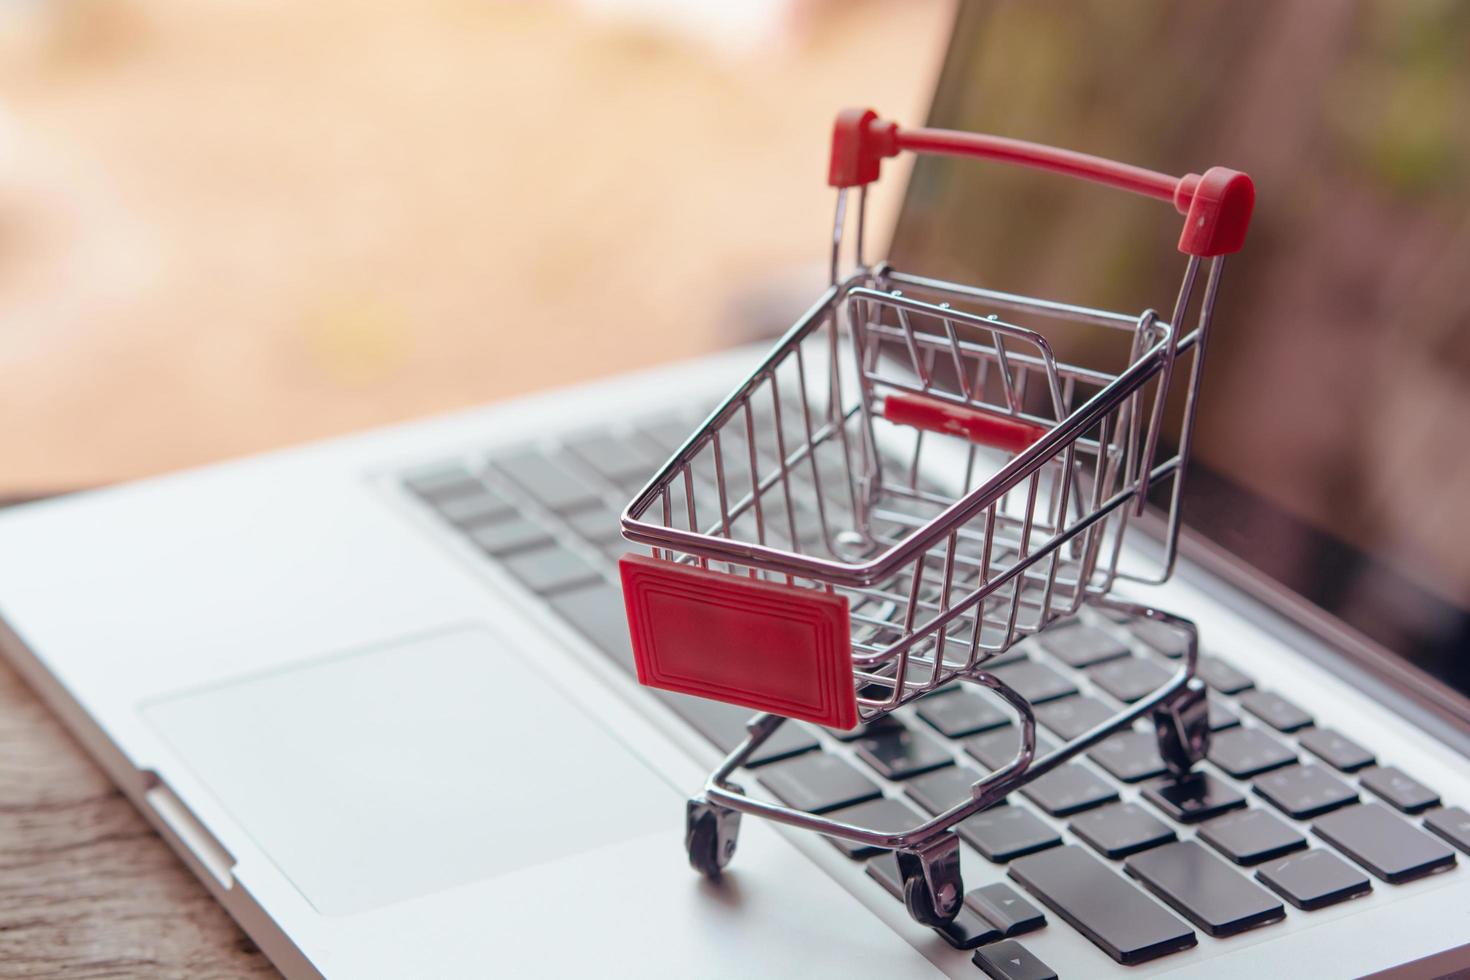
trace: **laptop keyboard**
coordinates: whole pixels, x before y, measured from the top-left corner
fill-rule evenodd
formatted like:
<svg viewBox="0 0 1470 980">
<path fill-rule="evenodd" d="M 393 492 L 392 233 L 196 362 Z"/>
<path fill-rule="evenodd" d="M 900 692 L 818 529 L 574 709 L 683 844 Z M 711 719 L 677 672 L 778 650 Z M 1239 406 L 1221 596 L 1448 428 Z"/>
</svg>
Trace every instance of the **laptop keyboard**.
<svg viewBox="0 0 1470 980">
<path fill-rule="evenodd" d="M 1376 754 L 1213 653 L 1201 657 L 1200 674 L 1210 687 L 1214 742 L 1206 762 L 1184 781 L 1169 781 L 1145 724 L 1110 739 L 956 828 L 965 845 L 1006 872 L 1022 891 L 1000 882 L 970 890 L 963 912 L 939 934 L 955 947 L 973 949 L 981 970 L 1020 959 L 1047 969 L 1013 938 L 1041 928 L 1074 928 L 1120 964 L 1136 964 L 1197 945 L 1195 929 L 1219 938 L 1261 928 L 1456 866 L 1456 849 L 1470 854 L 1470 811 L 1448 805 L 1413 772 L 1378 763 Z M 554 444 L 416 469 L 402 476 L 403 486 L 486 559 L 497 563 L 626 673 L 635 672 L 615 566 L 622 553 L 638 550 L 619 534 L 619 511 L 698 423 L 694 416 L 668 415 L 616 432 L 588 432 Z M 961 685 L 920 700 L 857 732 L 831 732 L 788 721 L 746 765 L 768 793 L 787 804 L 883 831 L 912 826 L 964 799 L 976 778 L 1011 760 L 1019 733 L 993 699 Z M 1182 653 L 1177 635 L 1151 622 L 1129 622 L 1087 607 L 1071 624 L 1059 625 L 992 662 L 996 672 L 1037 707 L 1038 754 L 1080 733 L 1158 687 Z M 741 741 L 750 710 L 649 688 L 649 693 L 722 753 Z M 901 884 L 893 855 L 833 840 L 881 888 L 901 900 Z"/>
</svg>

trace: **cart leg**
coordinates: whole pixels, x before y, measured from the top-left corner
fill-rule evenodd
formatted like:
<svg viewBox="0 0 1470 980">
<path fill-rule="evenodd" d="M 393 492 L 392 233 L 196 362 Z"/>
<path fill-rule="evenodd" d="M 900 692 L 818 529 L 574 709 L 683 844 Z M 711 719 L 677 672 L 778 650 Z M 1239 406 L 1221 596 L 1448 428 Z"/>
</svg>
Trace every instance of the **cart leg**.
<svg viewBox="0 0 1470 980">
<path fill-rule="evenodd" d="M 1153 719 L 1160 756 L 1173 776 L 1183 776 L 1208 753 L 1210 738 L 1206 686 L 1201 679 L 1193 677 L 1169 699 L 1153 710 Z"/>
<path fill-rule="evenodd" d="M 964 893 L 960 867 L 958 836 L 952 831 L 947 831 L 922 848 L 911 851 L 897 851 L 896 856 L 903 881 L 904 901 L 909 914 L 922 925 L 939 926 L 952 921 L 960 909 Z"/>
<path fill-rule="evenodd" d="M 740 816 L 738 811 L 712 804 L 701 796 L 689 800 L 686 807 L 686 848 L 691 866 L 707 877 L 718 878 L 733 855 L 737 844 Z"/>
</svg>

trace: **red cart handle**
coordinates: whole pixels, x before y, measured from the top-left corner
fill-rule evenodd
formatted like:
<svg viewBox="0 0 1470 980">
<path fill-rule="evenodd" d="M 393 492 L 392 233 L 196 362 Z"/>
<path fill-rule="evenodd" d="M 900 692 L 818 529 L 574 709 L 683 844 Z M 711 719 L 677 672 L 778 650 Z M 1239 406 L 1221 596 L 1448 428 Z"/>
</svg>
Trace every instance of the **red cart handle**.
<svg viewBox="0 0 1470 980">
<path fill-rule="evenodd" d="M 999 136 L 926 128 L 903 129 L 893 122 L 881 120 L 873 110 L 849 109 L 839 113 L 834 129 L 828 184 L 841 188 L 864 185 L 878 179 L 881 159 L 895 156 L 902 150 L 989 159 L 1061 173 L 1172 203 L 1186 219 L 1178 247 L 1183 253 L 1204 257 L 1233 253 L 1242 247 L 1254 205 L 1254 185 L 1247 174 L 1222 167 L 1211 167 L 1203 175 L 1191 174 L 1179 178 L 1086 154 Z"/>
</svg>

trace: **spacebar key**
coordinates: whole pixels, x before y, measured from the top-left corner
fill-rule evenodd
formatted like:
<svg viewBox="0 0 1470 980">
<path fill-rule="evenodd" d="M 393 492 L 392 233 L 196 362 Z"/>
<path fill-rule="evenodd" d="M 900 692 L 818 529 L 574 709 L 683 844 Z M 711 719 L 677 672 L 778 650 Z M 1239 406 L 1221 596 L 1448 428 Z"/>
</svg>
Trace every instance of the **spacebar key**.
<svg viewBox="0 0 1470 980">
<path fill-rule="evenodd" d="M 1008 873 L 1056 913 L 1122 965 L 1134 965 L 1197 945 L 1196 932 L 1113 870 L 1075 844 L 1020 858 L 1012 862 Z"/>
</svg>

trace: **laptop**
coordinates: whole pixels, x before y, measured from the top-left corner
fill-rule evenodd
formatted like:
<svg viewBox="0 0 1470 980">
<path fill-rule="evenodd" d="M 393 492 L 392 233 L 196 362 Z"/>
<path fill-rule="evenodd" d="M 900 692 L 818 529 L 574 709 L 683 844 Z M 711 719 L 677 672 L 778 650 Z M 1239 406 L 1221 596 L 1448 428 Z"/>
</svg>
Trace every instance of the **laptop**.
<svg viewBox="0 0 1470 980">
<path fill-rule="evenodd" d="M 1345 976 L 1444 976 L 1470 966 L 1470 527 L 1459 514 L 1467 469 L 1452 451 L 1467 414 L 1464 362 L 1452 358 L 1462 260 L 1464 177 L 1394 144 L 1353 142 L 1385 129 L 1381 103 L 1349 102 L 1363 117 L 1326 111 L 1346 68 L 1410 87 L 1412 67 L 1385 54 L 1411 29 L 1430 39 L 1463 26 L 1344 19 L 1319 58 L 1300 58 L 1283 21 L 1316 12 L 1240 17 L 1237 6 L 1158 7 L 1154 19 L 1075 11 L 1063 31 L 1020 5 L 961 5 L 928 123 L 1055 143 L 1178 173 L 1220 161 L 1252 173 L 1262 193 L 1256 225 L 1221 294 L 1185 503 L 1184 553 L 1166 586 L 1119 591 L 1198 623 L 1214 734 L 1202 792 L 1180 793 L 1144 730 L 1119 733 L 1070 765 L 1063 785 L 1018 794 L 959 827 L 966 904 L 948 928 L 918 925 L 895 894 L 893 855 L 746 818 L 732 864 L 714 881 L 693 871 L 684 852 L 685 802 L 744 735 L 748 710 L 638 686 L 618 582 L 621 509 L 764 354 L 760 345 L 527 399 L 9 510 L 0 516 L 0 648 L 215 897 L 287 976 Z M 1172 224 L 1146 205 L 964 162 L 922 159 L 914 168 L 888 258 L 917 273 L 1139 309 L 1167 301 Z M 736 775 L 752 794 L 859 822 L 936 813 L 1015 750 L 1016 724 L 993 700 L 963 684 L 898 709 L 881 732 L 785 724 Z M 1075 619 L 1018 644 L 1002 667 L 1037 707 L 1041 743 L 1065 739 L 1097 709 L 1119 710 L 1181 656 L 1174 634 L 1086 605 Z M 1128 548 L 1147 560 L 1161 529 L 1142 521 Z"/>
</svg>

